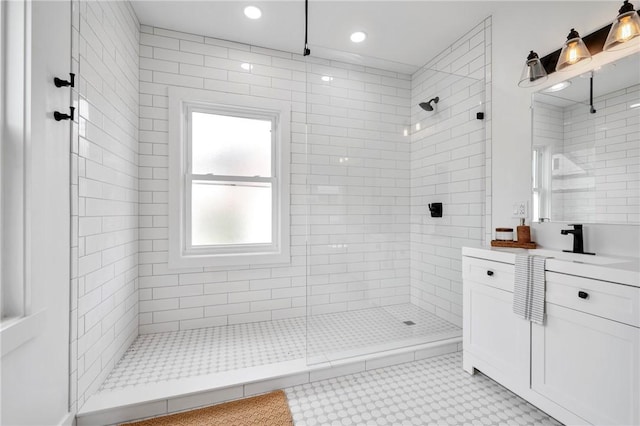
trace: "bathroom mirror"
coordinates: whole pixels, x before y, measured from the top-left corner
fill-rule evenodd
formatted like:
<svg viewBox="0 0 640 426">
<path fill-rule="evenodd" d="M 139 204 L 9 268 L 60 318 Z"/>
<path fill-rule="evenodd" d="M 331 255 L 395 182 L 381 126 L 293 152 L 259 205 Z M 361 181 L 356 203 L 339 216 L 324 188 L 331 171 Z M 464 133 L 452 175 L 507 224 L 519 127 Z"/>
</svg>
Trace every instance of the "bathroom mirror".
<svg viewBox="0 0 640 426">
<path fill-rule="evenodd" d="M 532 207 L 533 221 L 635 224 L 640 223 L 640 53 L 636 53 L 533 94 L 532 102 Z"/>
</svg>

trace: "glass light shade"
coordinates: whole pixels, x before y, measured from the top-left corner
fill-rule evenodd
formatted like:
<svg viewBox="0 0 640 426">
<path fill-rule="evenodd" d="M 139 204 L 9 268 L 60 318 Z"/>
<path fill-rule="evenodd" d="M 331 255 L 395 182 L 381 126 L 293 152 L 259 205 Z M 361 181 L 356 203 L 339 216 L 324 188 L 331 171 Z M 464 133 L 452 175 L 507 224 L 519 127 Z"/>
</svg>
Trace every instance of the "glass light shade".
<svg viewBox="0 0 640 426">
<path fill-rule="evenodd" d="M 561 51 L 556 67 L 556 71 L 562 71 L 571 66 L 581 62 L 585 63 L 591 61 L 591 55 L 585 44 L 575 29 L 572 29 Z"/>
<path fill-rule="evenodd" d="M 531 87 L 544 82 L 548 77 L 547 73 L 538 56 L 535 52 L 531 51 L 524 66 L 518 84 L 521 87 Z"/>
<path fill-rule="evenodd" d="M 619 14 L 612 24 L 611 28 L 608 35 L 603 48 L 604 51 L 613 51 L 631 47 L 634 43 L 629 43 L 630 40 L 637 39 L 640 34 L 640 17 L 628 0 L 625 0 L 619 11 Z"/>
</svg>

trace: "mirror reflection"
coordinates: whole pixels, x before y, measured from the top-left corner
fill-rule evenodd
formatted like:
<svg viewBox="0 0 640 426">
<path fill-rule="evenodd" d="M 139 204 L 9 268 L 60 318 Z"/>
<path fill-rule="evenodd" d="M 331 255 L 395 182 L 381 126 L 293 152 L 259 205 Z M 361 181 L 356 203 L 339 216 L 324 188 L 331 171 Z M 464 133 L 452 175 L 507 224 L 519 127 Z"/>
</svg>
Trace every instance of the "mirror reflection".
<svg viewBox="0 0 640 426">
<path fill-rule="evenodd" d="M 563 222 L 640 224 L 640 53 L 636 53 L 534 94 L 532 102 L 533 120 L 532 163 L 533 221 L 549 220 Z"/>
</svg>

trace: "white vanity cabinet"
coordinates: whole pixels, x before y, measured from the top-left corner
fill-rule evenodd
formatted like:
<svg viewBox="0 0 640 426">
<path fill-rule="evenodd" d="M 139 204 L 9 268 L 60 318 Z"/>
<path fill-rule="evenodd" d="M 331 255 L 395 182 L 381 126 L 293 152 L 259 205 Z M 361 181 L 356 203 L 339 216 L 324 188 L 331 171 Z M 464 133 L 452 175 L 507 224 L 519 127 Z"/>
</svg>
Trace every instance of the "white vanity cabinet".
<svg viewBox="0 0 640 426">
<path fill-rule="evenodd" d="M 463 314 L 463 337 L 465 353 L 464 368 L 471 373 L 473 365 L 481 364 L 484 372 L 510 389 L 528 385 L 530 330 L 529 322 L 515 316 L 512 309 L 513 301 L 514 265 L 500 262 L 495 262 L 473 258 L 465 258 L 463 265 L 463 304 L 465 308 Z"/>
<path fill-rule="evenodd" d="M 580 416 L 590 423 L 600 425 L 636 425 L 640 424 L 640 333 L 640 289 L 624 285 L 582 278 L 569 275 L 546 272 L 546 321 L 544 325 L 531 324 L 531 389 Z"/>
<path fill-rule="evenodd" d="M 546 269 L 546 316 L 544 325 L 533 324 L 512 313 L 515 254 L 506 252 L 488 254 L 482 259 L 482 252 L 487 250 L 474 249 L 463 251 L 463 368 L 472 373 L 476 368 L 565 424 L 640 425 L 640 287 L 577 276 Z"/>
</svg>

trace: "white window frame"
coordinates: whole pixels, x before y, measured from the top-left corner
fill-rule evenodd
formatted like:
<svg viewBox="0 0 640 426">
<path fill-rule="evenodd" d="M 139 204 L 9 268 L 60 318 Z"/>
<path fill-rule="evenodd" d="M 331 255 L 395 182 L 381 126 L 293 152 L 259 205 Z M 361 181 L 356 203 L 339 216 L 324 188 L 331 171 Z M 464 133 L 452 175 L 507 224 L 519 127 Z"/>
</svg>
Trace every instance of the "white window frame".
<svg viewBox="0 0 640 426">
<path fill-rule="evenodd" d="M 0 152 L 0 256 L 0 359 L 4 357 L 45 331 L 47 324 L 47 309 L 35 311 L 32 306 L 31 265 L 30 255 L 32 243 L 30 210 L 33 196 L 30 176 L 32 172 L 31 127 L 31 96 L 32 78 L 31 74 L 32 42 L 32 2 L 10 2 L 0 1 L 0 50 L 0 138 L 4 144 Z M 12 148 L 10 160 L 4 157 L 7 153 L 2 151 L 10 144 Z M 11 184 L 11 193 L 7 194 L 2 186 L 7 184 L 5 179 Z"/>
<path fill-rule="evenodd" d="M 289 175 L 291 103 L 287 102 L 250 96 L 174 87 L 169 87 L 169 267 L 173 269 L 199 267 L 262 264 L 282 264 L 290 262 Z M 272 244 L 256 244 L 203 246 L 191 247 L 191 186 L 193 180 L 234 180 L 268 182 L 272 183 Z M 188 119 L 193 111 L 222 115 L 268 120 L 272 121 L 272 177 L 244 177 L 191 174 L 190 151 L 191 124 Z"/>
<path fill-rule="evenodd" d="M 27 3 L 15 2 L 3 2 L 0 6 L 0 20 L 2 20 L 0 39 L 0 116 L 0 137 L 3 145 L 0 151 L 0 258 L 0 319 L 3 323 L 2 330 L 16 321 L 30 314 L 30 290 L 28 269 L 29 263 L 28 253 L 29 249 L 29 200 L 28 161 L 30 157 L 29 131 L 30 119 L 29 115 L 30 65 L 30 8 Z"/>
</svg>

